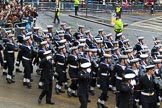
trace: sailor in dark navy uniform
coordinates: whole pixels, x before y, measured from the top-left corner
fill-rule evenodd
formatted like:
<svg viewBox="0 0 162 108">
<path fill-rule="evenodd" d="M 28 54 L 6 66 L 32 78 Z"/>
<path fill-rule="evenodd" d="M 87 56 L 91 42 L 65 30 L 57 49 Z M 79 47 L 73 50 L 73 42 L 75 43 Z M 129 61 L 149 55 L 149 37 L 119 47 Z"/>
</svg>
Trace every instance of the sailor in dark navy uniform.
<svg viewBox="0 0 162 108">
<path fill-rule="evenodd" d="M 104 29 L 99 29 L 98 31 L 98 35 L 94 37 L 99 39 L 101 40 L 104 40 L 104 34 L 103 33 Z"/>
<path fill-rule="evenodd" d="M 14 35 L 13 34 L 9 34 L 8 36 L 9 42 L 6 43 L 5 51 L 4 52 L 6 53 L 4 53 L 6 57 L 8 71 L 6 79 L 8 84 L 9 83 L 10 84 L 15 82 L 13 79 L 14 74 L 13 76 L 14 66 L 15 57 L 14 52 L 19 50 L 18 49 L 15 45 L 14 42 Z"/>
<path fill-rule="evenodd" d="M 22 73 L 20 72 L 22 72 L 19 68 L 21 60 L 22 60 L 21 57 L 20 53 L 19 53 L 21 49 L 21 47 L 24 41 L 23 40 L 26 35 L 26 32 L 25 27 L 20 27 L 19 30 L 20 28 L 20 33 L 17 37 L 17 42 L 19 46 L 19 48 L 16 62 L 16 72 Z"/>
<path fill-rule="evenodd" d="M 122 33 L 118 33 L 116 37 L 117 37 L 116 41 L 118 41 L 119 47 L 120 48 L 122 48 L 124 46 L 123 39 L 124 41 L 124 37 Z"/>
<path fill-rule="evenodd" d="M 127 70 L 126 74 L 127 72 L 127 74 L 124 75 L 124 81 L 121 83 L 120 88 L 119 95 L 120 93 L 119 97 L 120 103 L 119 104 L 119 108 L 134 108 L 134 101 L 133 92 L 133 88 L 134 88 L 132 84 L 131 86 L 131 82 L 132 80 L 135 76 L 136 75 L 132 73 L 131 70 Z"/>
<path fill-rule="evenodd" d="M 51 50 L 47 51 L 46 50 L 43 54 L 45 57 L 44 56 L 40 63 L 40 67 L 42 70 L 42 80 L 44 84 L 43 90 L 40 95 L 38 99 L 38 103 L 40 104 L 44 96 L 46 96 L 46 104 L 50 104 L 51 105 L 55 104 L 55 103 L 51 101 L 52 96 L 53 80 L 52 81 L 53 75 L 53 69 L 52 71 L 53 67 L 53 63 L 54 63 L 52 56 L 49 54 L 51 54 Z"/>
<path fill-rule="evenodd" d="M 127 62 L 128 56 L 126 55 L 120 55 L 119 58 L 119 63 L 117 63 L 114 67 L 111 78 L 112 78 L 114 83 L 115 83 L 116 89 L 117 91 L 120 90 L 120 86 L 123 81 L 123 77 L 125 74 L 125 72 L 124 72 L 127 67 Z M 119 99 L 119 95 L 120 94 L 116 93 L 116 105 L 118 108 L 120 103 Z"/>
<path fill-rule="evenodd" d="M 67 63 L 65 55 L 66 51 L 65 46 L 60 46 L 58 47 L 59 51 L 58 54 L 57 52 L 54 58 L 55 64 L 56 62 L 56 72 L 58 76 L 58 80 L 57 78 L 58 82 L 56 84 L 55 90 L 56 94 L 65 93 L 63 92 L 66 92 L 61 89 L 61 85 L 62 87 L 64 82 L 65 83 L 67 79 L 66 78 L 66 73 Z"/>
<path fill-rule="evenodd" d="M 69 42 L 71 42 L 73 38 L 71 31 L 71 27 L 69 26 L 65 28 L 65 36 L 64 34 L 65 39 Z"/>
<path fill-rule="evenodd" d="M 142 106 L 142 108 L 156 108 L 157 99 L 156 94 L 157 96 L 156 91 L 156 85 L 153 80 L 153 75 L 155 71 L 154 68 L 156 66 L 152 65 L 149 65 L 145 67 L 146 71 L 146 75 L 144 75 L 144 76 L 140 78 L 139 86 L 139 90 L 141 90 L 141 95 L 140 99 Z"/>
<path fill-rule="evenodd" d="M 41 61 L 44 57 L 44 54 L 42 53 L 46 53 L 44 52 L 48 51 L 47 45 L 48 45 L 47 41 L 42 41 L 41 44 L 41 48 L 38 50 L 38 54 L 36 60 L 37 58 L 39 63 L 39 58 Z M 41 74 L 40 79 L 38 85 L 39 88 L 43 88 L 42 75 L 42 71 Z M 39 67 L 37 71 L 40 70 Z M 38 65 L 39 65 L 39 64 L 38 63 Z"/>
<path fill-rule="evenodd" d="M 106 43 L 107 48 L 113 48 L 113 42 L 112 33 L 110 33 L 106 35 L 106 39 L 104 41 L 105 45 Z"/>
<path fill-rule="evenodd" d="M 138 52 L 135 53 L 137 54 L 136 55 L 138 58 L 141 53 L 140 51 L 143 49 L 144 41 L 144 37 L 138 37 L 138 43 L 134 46 L 133 50 Z"/>
<path fill-rule="evenodd" d="M 92 37 L 90 33 L 90 30 L 86 30 L 85 32 L 86 44 L 87 44 L 89 48 L 93 48 L 94 44 Z"/>
<path fill-rule="evenodd" d="M 53 30 L 53 25 L 47 25 L 48 34 L 51 39 L 55 38 L 54 37 Z"/>
<path fill-rule="evenodd" d="M 37 27 L 33 27 L 33 37 L 34 41 L 38 44 L 42 41 L 42 38 L 40 34 L 39 33 L 39 29 L 41 28 Z"/>
<path fill-rule="evenodd" d="M 154 59 L 153 62 L 155 66 L 155 72 L 153 76 L 154 76 L 154 80 L 157 85 L 156 91 L 157 93 L 157 108 L 160 108 L 160 103 L 162 99 L 162 69 L 161 60 L 159 59 Z"/>
<path fill-rule="evenodd" d="M 141 54 L 140 57 L 140 65 L 142 69 L 146 69 L 145 68 L 148 64 L 148 54 Z"/>
<path fill-rule="evenodd" d="M 69 65 L 69 75 L 71 79 L 71 83 L 67 91 L 68 96 L 71 97 L 72 96 L 77 97 L 76 91 L 77 89 L 78 80 L 77 77 L 78 79 L 79 66 L 78 51 L 78 47 L 77 46 L 75 47 L 76 46 L 70 48 L 71 52 L 71 54 L 69 54 L 68 59 L 68 61 L 67 61 Z"/>
<path fill-rule="evenodd" d="M 31 85 L 31 74 L 33 69 L 32 64 L 33 55 L 34 51 L 33 53 L 33 48 L 31 46 L 32 42 L 30 38 L 30 36 L 28 36 L 24 38 L 25 43 L 23 44 L 21 52 L 22 59 L 22 63 L 24 68 L 24 74 L 23 85 L 28 87 L 29 88 L 33 87 Z"/>
<path fill-rule="evenodd" d="M 61 25 L 60 30 L 66 31 L 65 30 L 65 29 L 67 25 L 66 23 L 60 23 L 60 27 Z"/>
<path fill-rule="evenodd" d="M 111 55 L 107 54 L 104 54 L 104 59 L 100 62 L 99 66 L 100 78 L 99 76 L 100 80 L 101 88 L 102 92 L 100 97 L 99 97 L 97 102 L 98 108 L 108 108 L 108 107 L 104 105 L 105 101 L 107 101 L 108 95 L 109 81 L 111 70 L 110 64 L 111 60 Z"/>
<path fill-rule="evenodd" d="M 90 66 L 91 68 L 91 63 L 90 62 L 86 62 L 86 63 L 81 64 L 81 69 L 78 74 L 78 95 L 80 103 L 80 108 L 87 108 L 88 104 L 88 100 L 89 94 L 88 95 L 89 91 L 89 81 L 91 77 L 90 76 L 91 69 Z"/>
</svg>

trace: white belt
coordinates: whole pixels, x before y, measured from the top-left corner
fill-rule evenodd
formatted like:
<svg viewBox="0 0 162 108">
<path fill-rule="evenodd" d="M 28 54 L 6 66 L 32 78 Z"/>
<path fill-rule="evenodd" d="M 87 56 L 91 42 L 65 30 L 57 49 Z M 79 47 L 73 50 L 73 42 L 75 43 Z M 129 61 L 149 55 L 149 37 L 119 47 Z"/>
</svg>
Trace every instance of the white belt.
<svg viewBox="0 0 162 108">
<path fill-rule="evenodd" d="M 63 63 L 57 62 L 59 63 L 56 64 L 63 65 L 65 64 Z"/>
<path fill-rule="evenodd" d="M 141 92 L 142 95 L 149 96 L 153 96 L 154 94 L 154 92 L 151 93 Z"/>
<path fill-rule="evenodd" d="M 68 65 L 72 68 L 78 68 L 78 66 L 70 65 Z"/>
<path fill-rule="evenodd" d="M 23 56 L 22 58 L 26 60 L 30 60 L 30 59 Z"/>
<path fill-rule="evenodd" d="M 116 79 L 121 80 L 124 78 L 117 76 L 116 75 Z"/>
<path fill-rule="evenodd" d="M 108 74 L 106 73 L 101 73 L 102 76 L 108 76 Z"/>
<path fill-rule="evenodd" d="M 15 51 L 8 51 L 8 53 L 13 53 Z"/>
</svg>

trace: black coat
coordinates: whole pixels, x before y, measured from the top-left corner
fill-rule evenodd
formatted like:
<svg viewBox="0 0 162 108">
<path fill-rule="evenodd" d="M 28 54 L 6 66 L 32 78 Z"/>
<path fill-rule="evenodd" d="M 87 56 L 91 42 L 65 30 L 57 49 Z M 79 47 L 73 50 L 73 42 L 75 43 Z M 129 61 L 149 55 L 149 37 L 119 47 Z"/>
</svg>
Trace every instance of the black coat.
<svg viewBox="0 0 162 108">
<path fill-rule="evenodd" d="M 133 108 L 133 93 L 132 86 L 127 84 L 126 82 L 122 82 L 120 88 L 120 93 L 119 97 L 120 101 L 119 108 Z"/>
</svg>

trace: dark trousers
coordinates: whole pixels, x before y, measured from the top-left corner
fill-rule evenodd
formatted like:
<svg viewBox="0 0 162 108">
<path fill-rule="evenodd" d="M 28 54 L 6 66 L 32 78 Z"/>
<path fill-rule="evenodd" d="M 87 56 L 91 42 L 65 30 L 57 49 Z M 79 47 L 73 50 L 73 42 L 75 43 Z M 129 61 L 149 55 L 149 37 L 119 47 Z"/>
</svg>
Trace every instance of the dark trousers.
<svg viewBox="0 0 162 108">
<path fill-rule="evenodd" d="M 75 15 L 79 15 L 77 14 L 78 10 L 78 6 L 75 6 Z"/>
<path fill-rule="evenodd" d="M 73 80 L 72 78 L 70 88 L 73 90 L 77 90 L 77 86 L 78 82 L 77 80 Z"/>
<path fill-rule="evenodd" d="M 60 19 L 59 19 L 58 15 L 55 15 L 54 19 L 54 23 L 56 23 L 56 18 L 59 24 L 60 23 Z"/>
<path fill-rule="evenodd" d="M 49 82 L 44 84 L 43 90 L 40 95 L 39 98 L 40 99 L 42 100 L 45 95 L 46 97 L 46 102 L 51 102 L 52 92 L 53 85 L 52 80 L 53 79 L 49 80 Z"/>
<path fill-rule="evenodd" d="M 0 61 L 2 67 L 3 65 L 3 59 L 1 51 L 0 53 Z"/>
<path fill-rule="evenodd" d="M 24 67 L 24 78 L 31 79 L 32 67 L 32 62 L 29 60 L 24 60 L 23 58 L 22 62 Z"/>
<path fill-rule="evenodd" d="M 101 82 L 101 88 L 102 92 L 100 98 L 102 100 L 107 101 L 108 93 L 109 83 L 107 81 L 109 80 L 107 79 L 103 80 Z M 103 78 L 102 77 L 102 79 L 103 79 Z"/>
<path fill-rule="evenodd" d="M 142 108 L 156 108 L 156 103 L 155 102 L 153 103 L 148 103 L 142 102 Z"/>
<path fill-rule="evenodd" d="M 79 95 L 80 107 L 81 108 L 87 108 L 88 102 L 88 94 L 84 93 L 86 94 L 83 94 Z"/>
<path fill-rule="evenodd" d="M 12 77 L 13 76 L 14 64 L 14 57 L 7 57 L 7 62 L 8 74 L 9 75 Z"/>
</svg>

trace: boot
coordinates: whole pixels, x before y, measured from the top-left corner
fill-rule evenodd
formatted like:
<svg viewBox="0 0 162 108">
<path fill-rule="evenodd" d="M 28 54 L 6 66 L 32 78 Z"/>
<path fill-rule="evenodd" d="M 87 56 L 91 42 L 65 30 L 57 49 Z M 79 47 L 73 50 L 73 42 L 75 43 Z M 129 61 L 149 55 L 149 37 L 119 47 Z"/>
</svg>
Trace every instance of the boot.
<svg viewBox="0 0 162 108">
<path fill-rule="evenodd" d="M 16 72 L 18 73 L 22 73 L 22 71 L 18 68 L 16 68 Z"/>
<path fill-rule="evenodd" d="M 59 89 L 60 94 L 61 93 L 65 93 L 65 91 L 61 89 Z"/>
<path fill-rule="evenodd" d="M 78 97 L 76 93 L 72 93 L 73 98 L 74 97 Z"/>
<path fill-rule="evenodd" d="M 67 94 L 70 98 L 72 95 L 72 93 L 68 90 L 67 89 Z"/>
<path fill-rule="evenodd" d="M 60 93 L 58 88 L 55 88 L 56 95 L 57 93 L 59 96 Z"/>
<path fill-rule="evenodd" d="M 26 85 L 30 90 L 31 88 L 32 87 L 30 82 L 29 81 Z"/>
<path fill-rule="evenodd" d="M 95 95 L 94 90 L 90 90 L 89 92 L 93 97 Z"/>
<path fill-rule="evenodd" d="M 12 83 L 11 79 L 6 78 L 8 84 L 11 84 Z"/>
</svg>

